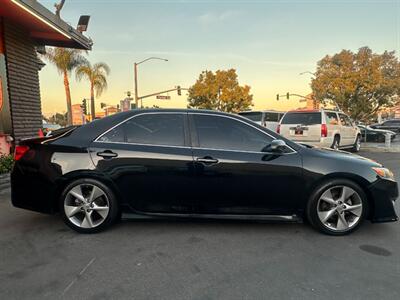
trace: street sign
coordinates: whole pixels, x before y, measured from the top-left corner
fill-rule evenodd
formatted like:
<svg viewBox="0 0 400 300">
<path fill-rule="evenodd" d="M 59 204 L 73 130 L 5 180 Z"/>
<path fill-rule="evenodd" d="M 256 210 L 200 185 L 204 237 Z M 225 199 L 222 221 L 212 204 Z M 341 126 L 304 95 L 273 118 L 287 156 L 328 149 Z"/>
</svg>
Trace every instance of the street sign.
<svg viewBox="0 0 400 300">
<path fill-rule="evenodd" d="M 161 95 L 157 95 L 156 98 L 158 99 L 165 100 L 169 100 L 172 98 L 169 96 Z"/>
</svg>

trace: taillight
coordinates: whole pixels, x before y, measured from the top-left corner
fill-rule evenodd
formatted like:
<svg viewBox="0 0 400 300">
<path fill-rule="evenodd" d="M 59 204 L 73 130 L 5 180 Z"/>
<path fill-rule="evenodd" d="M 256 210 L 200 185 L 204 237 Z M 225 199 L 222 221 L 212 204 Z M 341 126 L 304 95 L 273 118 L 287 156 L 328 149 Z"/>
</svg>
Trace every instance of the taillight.
<svg viewBox="0 0 400 300">
<path fill-rule="evenodd" d="M 280 124 L 278 124 L 276 131 L 279 135 L 280 133 Z"/>
<path fill-rule="evenodd" d="M 321 137 L 327 137 L 328 135 L 328 131 L 327 126 L 326 124 L 322 124 L 321 127 Z"/>
<path fill-rule="evenodd" d="M 15 149 L 14 156 L 14 160 L 17 161 L 21 159 L 26 153 L 29 149 L 29 147 L 25 145 L 17 145 Z"/>
</svg>

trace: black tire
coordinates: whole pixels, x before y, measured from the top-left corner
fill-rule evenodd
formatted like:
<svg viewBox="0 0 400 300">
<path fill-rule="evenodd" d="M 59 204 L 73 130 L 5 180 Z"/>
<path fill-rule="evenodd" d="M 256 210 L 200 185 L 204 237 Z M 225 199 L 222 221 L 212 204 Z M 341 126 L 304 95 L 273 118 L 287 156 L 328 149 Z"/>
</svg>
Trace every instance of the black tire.
<svg viewBox="0 0 400 300">
<path fill-rule="evenodd" d="M 360 151 L 361 147 L 361 139 L 360 135 L 357 135 L 355 142 L 351 150 L 352 152 L 356 153 Z"/>
<path fill-rule="evenodd" d="M 306 215 L 307 219 L 312 226 L 317 230 L 325 234 L 336 236 L 346 235 L 357 230 L 364 220 L 368 214 L 369 208 L 368 201 L 365 193 L 361 187 L 357 184 L 352 181 L 345 179 L 331 179 L 326 181 L 317 187 L 313 192 L 307 204 L 306 211 Z M 351 227 L 346 230 L 336 230 L 329 228 L 324 224 L 323 224 L 318 215 L 318 205 L 320 197 L 328 190 L 337 186 L 342 186 L 349 187 L 355 191 L 359 196 L 362 206 L 362 211 L 360 216 L 358 222 Z"/>
<path fill-rule="evenodd" d="M 62 217 L 67 226 L 80 233 L 87 233 L 87 234 L 100 232 L 111 226 L 114 222 L 118 220 L 118 216 L 120 215 L 120 209 L 119 204 L 113 192 L 106 185 L 99 181 L 94 179 L 88 178 L 82 178 L 84 179 L 79 179 L 72 182 L 64 189 L 61 195 L 59 202 L 59 206 Z M 99 197 L 100 201 L 104 201 L 107 200 L 108 208 L 108 213 L 106 217 L 102 220 L 100 224 L 94 227 L 90 228 L 83 228 L 74 224 L 66 214 L 64 207 L 64 204 L 67 198 L 70 191 L 78 186 L 94 186 L 100 189 L 104 194 Z M 75 214 L 81 213 L 83 214 L 85 210 L 83 208 L 83 212 L 78 212 Z"/>
<path fill-rule="evenodd" d="M 340 145 L 340 138 L 337 134 L 334 138 L 333 142 L 331 146 L 331 150 L 332 149 L 338 150 Z"/>
</svg>

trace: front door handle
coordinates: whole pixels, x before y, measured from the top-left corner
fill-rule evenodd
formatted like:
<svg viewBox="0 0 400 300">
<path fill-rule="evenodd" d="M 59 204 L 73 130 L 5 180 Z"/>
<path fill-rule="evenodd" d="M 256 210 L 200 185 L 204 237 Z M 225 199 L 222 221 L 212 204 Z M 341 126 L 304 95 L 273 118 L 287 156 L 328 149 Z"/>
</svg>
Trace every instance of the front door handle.
<svg viewBox="0 0 400 300">
<path fill-rule="evenodd" d="M 208 156 L 201 158 L 197 158 L 196 161 L 204 164 L 207 165 L 217 164 L 219 161 L 218 159 L 215 159 L 209 156 Z"/>
<path fill-rule="evenodd" d="M 97 156 L 103 157 L 105 159 L 110 159 L 118 156 L 118 154 L 114 152 L 113 152 L 110 150 L 104 150 L 103 152 L 99 152 L 98 151 Z"/>
</svg>

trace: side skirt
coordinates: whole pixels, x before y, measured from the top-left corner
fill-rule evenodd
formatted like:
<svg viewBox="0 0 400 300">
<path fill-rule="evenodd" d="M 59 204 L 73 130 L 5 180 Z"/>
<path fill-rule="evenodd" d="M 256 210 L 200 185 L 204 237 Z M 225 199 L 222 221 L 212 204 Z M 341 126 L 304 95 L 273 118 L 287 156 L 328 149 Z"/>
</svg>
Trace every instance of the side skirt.
<svg viewBox="0 0 400 300">
<path fill-rule="evenodd" d="M 299 223 L 302 222 L 302 218 L 297 215 L 244 215 L 222 214 L 187 214 L 165 213 L 122 213 L 122 219 L 142 219 L 165 218 L 182 218 L 205 219 L 209 219 L 238 220 L 261 221 L 286 222 L 295 222 Z"/>
</svg>

